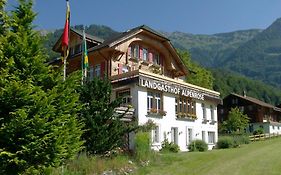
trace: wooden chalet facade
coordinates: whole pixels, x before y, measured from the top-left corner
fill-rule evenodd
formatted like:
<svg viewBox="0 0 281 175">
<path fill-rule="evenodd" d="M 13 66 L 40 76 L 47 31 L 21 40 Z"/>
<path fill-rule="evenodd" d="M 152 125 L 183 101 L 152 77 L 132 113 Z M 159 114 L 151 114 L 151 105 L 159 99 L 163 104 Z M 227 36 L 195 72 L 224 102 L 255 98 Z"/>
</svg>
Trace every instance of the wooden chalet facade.
<svg viewBox="0 0 281 175">
<path fill-rule="evenodd" d="M 232 107 L 233 108 L 237 107 L 245 114 L 247 114 L 250 119 L 250 123 L 248 128 L 248 132 L 252 132 L 259 128 L 263 129 L 265 133 L 276 133 L 281 134 L 281 108 L 272 105 L 251 97 L 249 97 L 245 95 L 240 95 L 233 93 L 223 99 L 223 105 L 219 105 L 218 108 L 218 118 L 220 123 L 228 119 L 227 118 L 228 114 Z"/>
<path fill-rule="evenodd" d="M 157 126 L 151 133 L 152 139 L 152 148 L 156 150 L 161 149 L 161 142 L 166 138 L 171 142 L 177 143 L 182 151 L 186 151 L 189 143 L 195 139 L 201 139 L 207 142 L 210 149 L 215 145 L 218 136 L 217 127 L 217 105 L 220 101 L 219 93 L 214 91 L 187 83 L 184 81 L 189 72 L 183 63 L 169 39 L 150 28 L 143 25 L 117 35 L 105 41 L 89 35 L 86 36 L 87 40 L 89 64 L 90 66 L 88 76 L 91 80 L 94 76 L 102 77 L 105 75 L 110 78 L 113 86 L 112 99 L 122 96 L 123 106 L 132 105 L 134 109 L 133 118 L 140 126 L 150 120 L 154 121 Z M 67 72 L 69 73 L 81 68 L 81 52 L 82 32 L 71 29 L 70 42 L 70 46 L 72 50 L 68 59 Z M 53 49 L 59 53 L 61 48 L 59 39 Z M 133 135 L 132 133 L 130 139 L 131 143 L 130 146 L 133 147 Z M 59 60 L 52 64 L 61 64 Z"/>
</svg>

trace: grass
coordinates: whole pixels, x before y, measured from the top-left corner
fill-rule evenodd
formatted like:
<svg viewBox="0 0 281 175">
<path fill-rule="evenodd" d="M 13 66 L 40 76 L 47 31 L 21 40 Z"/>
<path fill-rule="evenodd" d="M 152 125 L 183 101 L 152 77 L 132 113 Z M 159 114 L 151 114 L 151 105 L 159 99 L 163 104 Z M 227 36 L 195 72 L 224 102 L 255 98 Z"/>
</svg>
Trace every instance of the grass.
<svg viewBox="0 0 281 175">
<path fill-rule="evenodd" d="M 102 174 L 107 171 L 109 172 L 111 171 L 118 172 L 118 174 L 125 174 L 131 171 L 135 170 L 136 166 L 134 163 L 129 163 L 130 159 L 126 156 L 121 156 L 121 155 L 111 158 L 102 158 L 94 156 L 93 157 L 89 157 L 84 154 L 83 154 L 74 160 L 69 162 L 68 162 L 66 166 L 61 167 L 57 168 L 53 168 L 50 173 L 52 175 L 85 175 Z"/>
<path fill-rule="evenodd" d="M 142 175 L 140 174 L 160 175 L 158 174 L 173 175 L 187 175 L 223 175 L 227 174 L 232 175 L 280 175 L 281 169 L 280 163 L 281 161 L 281 151 L 280 147 L 281 143 L 281 138 L 276 138 L 274 139 L 257 142 L 246 145 L 242 145 L 240 148 L 236 148 L 220 150 L 215 150 L 206 152 L 202 152 L 179 153 L 175 154 L 171 153 L 167 154 L 161 154 L 159 159 L 157 162 L 153 162 L 150 166 L 144 167 L 138 169 L 135 174 Z"/>
<path fill-rule="evenodd" d="M 160 175 L 158 174 L 172 175 L 227 175 L 280 175 L 281 169 L 280 163 L 281 161 L 281 151 L 280 147 L 281 143 L 281 137 L 263 141 L 256 142 L 247 145 L 243 145 L 239 148 L 223 149 L 204 152 L 172 153 L 160 153 L 155 156 L 150 156 L 151 160 L 149 166 L 144 166 L 139 162 L 138 162 L 131 157 L 119 155 L 112 158 L 89 157 L 83 154 L 74 160 L 67 163 L 66 167 L 52 168 L 51 175 L 84 175 L 103 174 L 104 172 L 112 170 L 116 174 L 127 174 L 133 172 L 137 175 Z M 134 161 L 133 164 L 130 160 Z"/>
</svg>

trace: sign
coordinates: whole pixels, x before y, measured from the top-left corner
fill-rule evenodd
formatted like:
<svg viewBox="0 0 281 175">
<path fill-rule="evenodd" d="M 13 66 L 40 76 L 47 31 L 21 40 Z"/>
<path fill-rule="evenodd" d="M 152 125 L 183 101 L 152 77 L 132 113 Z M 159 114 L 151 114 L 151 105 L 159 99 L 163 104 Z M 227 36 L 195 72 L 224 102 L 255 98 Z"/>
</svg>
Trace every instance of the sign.
<svg viewBox="0 0 281 175">
<path fill-rule="evenodd" d="M 197 91 L 183 86 L 179 86 L 175 84 L 168 84 L 168 83 L 155 80 L 146 78 L 147 79 L 140 78 L 139 80 L 139 84 L 140 86 L 152 89 L 161 91 L 163 92 L 172 93 L 172 94 L 184 96 L 197 99 L 200 100 L 204 100 L 204 94 L 201 93 Z"/>
</svg>

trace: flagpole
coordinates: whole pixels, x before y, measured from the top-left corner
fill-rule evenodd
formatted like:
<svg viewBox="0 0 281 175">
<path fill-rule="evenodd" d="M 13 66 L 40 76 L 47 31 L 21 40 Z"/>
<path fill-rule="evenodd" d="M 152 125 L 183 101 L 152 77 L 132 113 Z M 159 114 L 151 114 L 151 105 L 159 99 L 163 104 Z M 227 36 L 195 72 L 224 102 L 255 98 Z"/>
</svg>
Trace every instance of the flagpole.
<svg viewBox="0 0 281 175">
<path fill-rule="evenodd" d="M 63 70 L 63 81 L 67 80 L 66 79 L 66 70 L 67 58 L 69 54 L 69 36 L 70 30 L 69 32 L 70 28 L 70 11 L 69 0 L 66 0 L 67 9 L 66 10 L 66 18 L 63 34 L 62 39 L 62 41 L 61 45 L 62 43 L 63 57 L 63 65 L 64 63 Z"/>
<path fill-rule="evenodd" d="M 66 58 L 65 54 L 66 55 L 64 50 L 64 55 L 63 62 L 64 66 L 63 71 L 63 81 L 67 80 L 66 79 Z"/>
<path fill-rule="evenodd" d="M 83 54 L 87 52 L 86 38 L 85 33 L 85 26 L 83 26 L 83 42 L 85 42 L 84 45 L 84 53 Z M 83 60 L 84 70 L 84 76 L 86 80 L 87 78 L 87 68 L 85 64 L 85 60 Z M 84 59 L 86 59 L 85 57 Z"/>
<path fill-rule="evenodd" d="M 82 78 L 81 83 L 83 86 L 84 78 L 84 29 L 85 29 L 83 25 L 83 34 L 82 39 L 82 43 L 81 47 L 82 45 L 81 59 L 81 66 L 82 72 L 81 70 Z"/>
</svg>

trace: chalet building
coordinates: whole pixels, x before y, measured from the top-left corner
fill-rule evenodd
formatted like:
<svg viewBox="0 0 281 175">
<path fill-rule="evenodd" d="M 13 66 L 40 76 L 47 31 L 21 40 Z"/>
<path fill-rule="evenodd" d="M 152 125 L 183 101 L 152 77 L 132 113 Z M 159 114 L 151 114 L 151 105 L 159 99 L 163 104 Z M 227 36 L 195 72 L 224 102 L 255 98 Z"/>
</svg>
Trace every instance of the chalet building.
<svg viewBox="0 0 281 175">
<path fill-rule="evenodd" d="M 231 109 L 232 108 L 237 107 L 245 114 L 247 114 L 250 119 L 250 123 L 248 128 L 248 132 L 252 132 L 251 133 L 257 129 L 261 128 L 263 129 L 265 133 L 275 133 L 281 134 L 281 109 L 280 107 L 276 107 L 272 105 L 251 97 L 246 96 L 246 94 L 242 95 L 237 95 L 239 94 L 232 93 L 223 99 L 223 105 L 219 105 L 218 108 L 218 115 L 219 121 L 220 123 L 227 119 L 228 114 Z"/>
<path fill-rule="evenodd" d="M 121 97 L 123 100 L 123 106 L 132 105 L 134 109 L 133 119 L 140 125 L 145 124 L 148 120 L 152 120 L 158 126 L 151 132 L 152 140 L 152 148 L 158 151 L 161 147 L 161 142 L 166 138 L 171 142 L 177 143 L 182 151 L 187 151 L 187 147 L 193 139 L 201 139 L 208 143 L 210 149 L 214 146 L 218 138 L 217 115 L 217 105 L 220 101 L 219 93 L 211 90 L 190 84 L 185 82 L 185 77 L 189 75 L 189 71 L 185 66 L 170 41 L 164 36 L 150 28 L 143 25 L 119 34 L 105 41 L 96 37 L 90 35 L 86 35 L 89 62 L 90 66 L 88 75 L 90 79 L 96 76 L 101 77 L 105 75 L 110 78 L 113 87 L 112 98 Z M 70 55 L 68 60 L 67 73 L 80 69 L 81 65 L 81 54 L 82 32 L 72 29 L 70 30 Z M 61 44 L 61 39 L 59 39 L 53 49 L 60 53 Z M 134 142 L 131 142 L 131 148 Z M 60 60 L 56 63 L 60 64 Z"/>
</svg>

